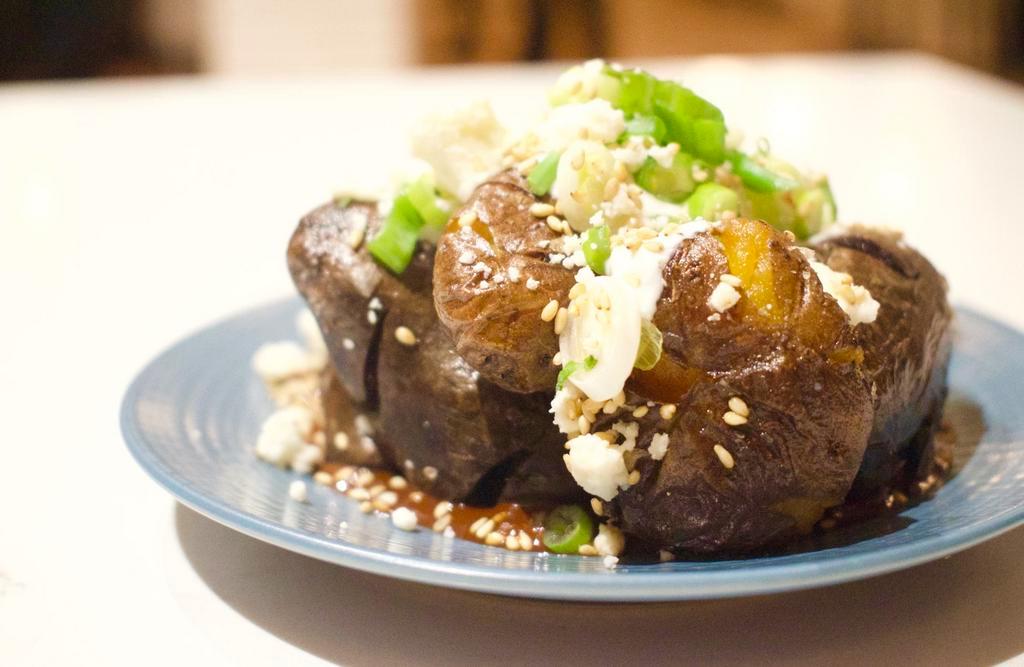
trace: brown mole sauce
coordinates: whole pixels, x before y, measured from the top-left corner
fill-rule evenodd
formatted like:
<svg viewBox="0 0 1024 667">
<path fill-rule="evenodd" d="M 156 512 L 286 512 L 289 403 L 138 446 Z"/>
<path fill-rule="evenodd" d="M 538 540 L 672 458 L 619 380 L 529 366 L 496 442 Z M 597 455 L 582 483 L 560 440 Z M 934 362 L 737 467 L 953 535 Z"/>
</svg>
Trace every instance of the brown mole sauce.
<svg viewBox="0 0 1024 667">
<path fill-rule="evenodd" d="M 489 507 L 481 507 L 441 500 L 412 486 L 407 479 L 403 488 L 394 488 L 388 484 L 394 477 L 402 477 L 387 470 L 334 463 L 322 463 L 318 469 L 331 474 L 336 489 L 347 496 L 358 487 L 367 490 L 383 487 L 397 495 L 397 502 L 388 507 L 370 502 L 371 511 L 389 513 L 400 506 L 412 510 L 416 515 L 418 524 L 439 533 L 450 527 L 455 537 L 484 544 L 489 534 L 496 532 L 502 536 L 502 541 L 491 545 L 505 547 L 508 536 L 513 533 L 517 538 L 517 550 L 547 551 L 542 542 L 544 511 L 530 511 L 516 503 L 502 503 Z M 437 504 L 446 502 L 451 505 L 449 522 L 438 528 L 439 518 L 434 515 Z M 493 520 L 494 528 L 480 536 L 470 529 L 481 519 Z M 372 477 L 372 481 L 360 484 L 359 475 L 366 470 Z M 529 542 L 526 546 L 519 536 L 522 532 L 528 536 Z"/>
<path fill-rule="evenodd" d="M 368 493 L 390 491 L 397 495 L 397 501 L 391 506 L 364 500 L 360 503 L 365 512 L 388 514 L 401 506 L 414 511 L 419 525 L 439 533 L 450 527 L 452 536 L 482 544 L 507 548 L 506 541 L 511 534 L 517 537 L 515 550 L 534 551 L 549 551 L 543 544 L 543 518 L 548 508 L 527 509 L 516 503 L 501 503 L 487 508 L 442 500 L 414 487 L 403 477 L 385 469 L 336 463 L 322 463 L 318 469 L 331 475 L 333 488 L 347 496 L 360 488 Z M 955 433 L 949 424 L 943 423 L 933 438 L 934 454 L 927 475 L 921 477 L 908 472 L 869 498 L 853 501 L 828 509 L 815 526 L 813 533 L 826 533 L 886 515 L 895 515 L 908 507 L 932 497 L 948 478 L 951 469 L 956 438 Z M 434 510 L 442 501 L 450 504 L 450 522 L 439 524 Z M 484 533 L 471 530 L 480 520 L 492 519 L 494 526 Z M 486 537 L 494 533 L 502 535 L 502 542 L 488 542 Z M 395 488 L 388 483 L 398 476 L 404 483 L 401 488 Z M 527 534 L 529 541 L 525 549 L 519 534 Z"/>
</svg>

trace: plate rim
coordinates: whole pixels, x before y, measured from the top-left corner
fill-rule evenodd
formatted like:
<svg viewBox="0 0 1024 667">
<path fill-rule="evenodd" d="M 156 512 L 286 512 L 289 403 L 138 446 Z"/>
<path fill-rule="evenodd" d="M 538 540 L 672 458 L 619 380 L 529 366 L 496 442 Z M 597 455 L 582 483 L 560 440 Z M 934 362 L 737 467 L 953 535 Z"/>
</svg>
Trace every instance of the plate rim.
<svg viewBox="0 0 1024 667">
<path fill-rule="evenodd" d="M 517 597 L 586 601 L 627 602 L 689 600 L 752 596 L 834 585 L 897 571 L 955 554 L 1024 524 L 1024 507 L 1009 510 L 962 528 L 873 551 L 810 562 L 773 564 L 767 563 L 725 571 L 642 571 L 646 565 L 625 564 L 603 572 L 549 572 L 526 569 L 504 569 L 471 564 L 458 564 L 349 544 L 343 539 L 330 539 L 251 514 L 201 492 L 176 475 L 157 458 L 133 412 L 147 377 L 199 336 L 208 335 L 229 322 L 245 319 L 260 311 L 302 301 L 296 297 L 286 297 L 254 306 L 195 329 L 164 348 L 135 374 L 122 399 L 119 412 L 121 434 L 132 457 L 154 481 L 184 505 L 218 523 L 259 540 L 312 558 L 371 573 L 423 584 Z M 970 307 L 957 305 L 954 311 L 980 319 L 1010 335 L 1022 337 L 1019 331 Z M 550 558 L 582 558 L 578 556 L 554 555 Z"/>
</svg>

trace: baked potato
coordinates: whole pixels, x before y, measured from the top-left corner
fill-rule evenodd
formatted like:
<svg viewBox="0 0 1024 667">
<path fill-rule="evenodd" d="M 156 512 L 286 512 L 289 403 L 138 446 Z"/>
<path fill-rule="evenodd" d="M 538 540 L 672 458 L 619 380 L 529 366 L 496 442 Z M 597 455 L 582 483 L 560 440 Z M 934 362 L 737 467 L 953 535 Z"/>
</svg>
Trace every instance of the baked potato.
<svg viewBox="0 0 1024 667">
<path fill-rule="evenodd" d="M 817 240 L 813 247 L 830 268 L 850 274 L 856 283 L 867 288 L 883 306 L 874 322 L 860 325 L 854 329 L 854 342 L 864 350 L 863 369 L 872 385 L 874 420 L 863 462 L 850 498 L 861 499 L 872 495 L 885 494 L 900 477 L 921 478 L 927 476 L 932 461 L 931 436 L 940 424 L 946 393 L 946 377 L 951 348 L 951 309 L 948 302 L 946 281 L 924 256 L 903 242 L 900 234 L 862 226 L 849 226 L 834 231 Z"/>
<path fill-rule="evenodd" d="M 362 437 L 371 437 L 382 463 L 404 474 L 419 487 L 441 498 L 487 504 L 502 500 L 526 502 L 566 500 L 580 495 L 560 460 L 561 437 L 545 411 L 549 395 L 511 393 L 487 381 L 458 354 L 433 308 L 434 246 L 421 243 L 409 267 L 399 277 L 379 268 L 363 246 L 353 248 L 352 240 L 360 240 L 352 225 L 363 225 L 372 232 L 379 224 L 375 206 L 358 202 L 345 205 L 327 204 L 302 219 L 289 245 L 289 265 L 294 279 L 320 325 L 337 373 L 325 373 L 324 392 L 329 441 L 340 430 L 347 433 L 350 447 L 332 456 L 349 463 L 372 463 Z M 342 423 L 361 413 L 367 434 Z M 406 327 L 413 337 L 400 342 L 396 329 Z"/>
<path fill-rule="evenodd" d="M 540 201 L 529 190 L 518 171 L 508 169 L 479 186 L 453 220 L 439 241 L 434 268 L 434 301 L 438 315 L 455 342 L 455 350 L 488 380 L 511 391 L 520 392 L 549 391 L 554 385 L 558 370 L 551 362 L 559 342 L 551 327 L 538 327 L 540 312 L 551 299 L 563 302 L 574 281 L 574 273 L 560 264 L 549 262 L 549 255 L 560 252 L 564 236 L 550 228 L 543 217 L 531 214 L 531 207 Z"/>
<path fill-rule="evenodd" d="M 666 285 L 654 319 L 664 335 L 664 358 L 651 372 L 635 372 L 627 387 L 642 397 L 679 405 L 671 419 L 644 423 L 632 462 L 641 477 L 609 503 L 609 513 L 625 532 L 665 549 L 681 552 L 743 552 L 807 532 L 829 507 L 841 504 L 858 471 L 872 422 L 871 389 L 861 368 L 850 325 L 838 304 L 825 293 L 807 258 L 783 235 L 760 221 L 736 220 L 723 223 L 719 230 L 684 241 L 664 269 Z M 743 298 L 720 314 L 708 302 L 723 273 L 739 277 Z M 668 448 L 660 462 L 647 453 L 655 433 L 668 434 Z M 737 398 L 748 413 L 731 425 L 722 419 Z"/>
</svg>

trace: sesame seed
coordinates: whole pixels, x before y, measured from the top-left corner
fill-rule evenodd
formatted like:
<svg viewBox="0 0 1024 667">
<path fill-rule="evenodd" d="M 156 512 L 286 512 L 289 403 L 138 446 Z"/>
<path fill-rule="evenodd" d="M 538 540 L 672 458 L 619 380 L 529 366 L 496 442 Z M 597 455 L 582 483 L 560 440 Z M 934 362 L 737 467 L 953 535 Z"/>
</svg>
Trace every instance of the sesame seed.
<svg viewBox="0 0 1024 667">
<path fill-rule="evenodd" d="M 476 210 L 468 210 L 460 214 L 458 221 L 460 226 L 465 227 L 470 227 L 479 219 L 475 211 Z"/>
<path fill-rule="evenodd" d="M 360 487 L 356 487 L 348 491 L 347 495 L 353 499 L 361 501 L 365 501 L 370 499 L 371 495 L 366 489 Z"/>
<path fill-rule="evenodd" d="M 723 421 L 730 426 L 739 426 L 747 423 L 747 418 L 730 410 L 723 415 Z"/>
<path fill-rule="evenodd" d="M 566 327 L 568 318 L 568 313 L 567 309 L 563 307 L 558 309 L 554 324 L 554 331 L 556 335 L 560 335 Z"/>
<path fill-rule="evenodd" d="M 735 463 L 734 459 L 730 452 L 721 445 L 716 443 L 713 448 L 714 452 L 723 466 L 728 470 L 730 470 L 734 467 Z"/>
<path fill-rule="evenodd" d="M 575 299 L 581 295 L 586 291 L 586 287 L 584 283 L 575 283 L 568 293 L 569 299 Z"/>
<path fill-rule="evenodd" d="M 367 500 L 360 503 L 359 508 L 362 513 L 367 514 L 371 513 L 373 511 L 373 507 L 371 502 Z"/>
<path fill-rule="evenodd" d="M 614 168 L 615 175 L 617 179 L 621 181 L 625 181 L 628 179 L 629 175 L 628 169 L 624 163 L 620 161 L 616 161 Z"/>
<path fill-rule="evenodd" d="M 650 409 L 646 406 L 641 406 L 632 411 L 632 416 L 635 418 L 641 418 L 647 415 Z"/>
<path fill-rule="evenodd" d="M 742 283 L 739 277 L 728 273 L 725 273 L 720 276 L 720 282 L 722 282 L 732 286 L 733 287 L 740 287 Z"/>
<path fill-rule="evenodd" d="M 533 545 L 533 541 L 528 533 L 524 531 L 520 531 L 518 535 L 519 545 L 521 550 L 528 551 L 532 550 Z"/>
<path fill-rule="evenodd" d="M 577 423 L 578 427 L 581 434 L 585 434 L 589 433 L 591 425 L 590 421 L 586 417 L 586 415 L 582 415 L 578 418 Z"/>
<path fill-rule="evenodd" d="M 369 310 L 367 313 L 367 319 L 370 324 L 376 324 L 378 321 L 378 316 L 377 312 L 373 310 Z"/>
<path fill-rule="evenodd" d="M 342 344 L 344 349 L 350 351 L 354 349 L 355 345 L 354 341 L 350 338 L 343 338 Z"/>
<path fill-rule="evenodd" d="M 537 156 L 533 156 L 522 161 L 518 165 L 518 170 L 525 175 L 527 175 L 534 169 L 538 162 Z"/>
<path fill-rule="evenodd" d="M 631 485 L 636 485 L 640 480 L 641 476 L 639 470 L 634 470 L 629 474 L 627 482 Z"/>
<path fill-rule="evenodd" d="M 445 514 L 440 517 L 433 522 L 432 530 L 435 532 L 441 532 L 450 526 L 452 519 L 452 514 Z"/>
<path fill-rule="evenodd" d="M 383 491 L 376 497 L 376 501 L 377 501 L 387 506 L 391 506 L 395 505 L 398 501 L 398 495 L 393 491 Z"/>
<path fill-rule="evenodd" d="M 610 415 L 615 413 L 619 406 L 615 401 L 609 400 L 604 403 L 601 410 L 604 414 Z"/>
<path fill-rule="evenodd" d="M 519 542 L 515 534 L 511 533 L 506 537 L 505 542 L 505 546 L 507 549 L 512 551 L 519 550 L 520 546 Z"/>
<path fill-rule="evenodd" d="M 552 215 L 546 218 L 546 223 L 551 230 L 557 233 L 561 233 L 563 228 L 562 226 L 562 222 L 557 216 Z"/>
<path fill-rule="evenodd" d="M 488 519 L 485 517 L 480 517 L 470 525 L 469 532 L 475 534 L 480 527 Z"/>
<path fill-rule="evenodd" d="M 531 277 L 527 279 L 526 284 L 527 289 L 532 291 L 537 289 L 539 286 L 539 281 Z"/>
<path fill-rule="evenodd" d="M 562 359 L 561 354 L 562 353 L 558 352 L 552 357 L 552 364 L 557 366 L 561 366 L 562 364 Z"/>
<path fill-rule="evenodd" d="M 373 472 L 366 468 L 360 468 L 356 473 L 356 483 L 361 486 L 367 486 L 373 482 L 374 478 Z"/>
<path fill-rule="evenodd" d="M 297 502 L 306 502 L 308 498 L 308 492 L 306 484 L 301 480 L 293 480 L 289 486 L 288 494 L 291 499 Z"/>
<path fill-rule="evenodd" d="M 743 417 L 749 417 L 749 409 L 744 400 L 737 396 L 735 396 L 729 399 L 728 404 L 731 411 Z"/>
<path fill-rule="evenodd" d="M 391 517 L 393 525 L 404 531 L 414 531 L 417 525 L 417 517 L 415 512 L 406 507 L 399 507 L 393 511 Z"/>
<path fill-rule="evenodd" d="M 577 171 L 581 170 L 584 165 L 586 157 L 585 151 L 580 150 L 577 154 L 572 157 L 570 164 L 573 170 Z"/>
<path fill-rule="evenodd" d="M 559 304 L 557 300 L 551 299 L 542 310 L 540 316 L 542 321 L 549 322 L 556 318 L 559 308 Z"/>
<path fill-rule="evenodd" d="M 529 210 L 532 215 L 539 218 L 545 218 L 554 214 L 554 208 L 551 204 L 542 202 L 536 202 L 530 206 Z"/>
<path fill-rule="evenodd" d="M 408 485 L 407 481 L 404 477 L 400 476 L 392 476 L 388 481 L 388 487 L 394 490 L 402 490 L 406 489 Z"/>
<path fill-rule="evenodd" d="M 588 556 L 594 556 L 598 555 L 596 548 L 591 544 L 584 544 L 579 547 L 578 552 L 579 555 Z"/>
<path fill-rule="evenodd" d="M 365 232 L 365 225 L 359 225 L 352 229 L 349 236 L 348 243 L 354 249 L 358 249 L 364 240 Z"/>
<path fill-rule="evenodd" d="M 317 471 L 313 476 L 314 481 L 319 484 L 324 485 L 330 485 L 333 481 L 333 476 L 329 473 L 325 471 Z"/>
<path fill-rule="evenodd" d="M 676 558 L 672 552 L 665 550 L 659 550 L 659 561 L 666 562 L 672 561 Z"/>
<path fill-rule="evenodd" d="M 386 489 L 385 485 L 381 484 L 377 484 L 369 489 L 370 496 L 374 497 L 382 493 Z"/>
<path fill-rule="evenodd" d="M 483 537 L 485 544 L 492 546 L 496 546 L 502 544 L 505 540 L 504 536 L 500 533 L 493 531 L 488 533 L 484 536 L 477 536 L 479 537 Z"/>
<path fill-rule="evenodd" d="M 422 471 L 424 476 L 427 480 L 432 481 L 436 480 L 438 476 L 438 471 L 436 467 L 430 466 L 425 466 Z"/>
<path fill-rule="evenodd" d="M 417 491 L 413 491 L 409 496 L 409 500 L 414 503 L 418 503 L 422 501 L 424 496 L 423 492 Z"/>
<path fill-rule="evenodd" d="M 434 517 L 438 518 L 451 512 L 453 507 L 451 502 L 446 501 L 441 501 L 436 504 L 433 513 Z"/>
<path fill-rule="evenodd" d="M 494 521 L 488 518 L 484 520 L 484 521 L 480 526 L 474 533 L 477 537 L 481 539 L 485 537 L 493 531 L 495 527 Z"/>
<path fill-rule="evenodd" d="M 405 326 L 400 326 L 395 329 L 394 335 L 397 341 L 406 346 L 413 346 L 417 343 L 417 339 L 412 330 Z"/>
<path fill-rule="evenodd" d="M 662 419 L 667 420 L 671 419 L 675 414 L 677 409 L 676 405 L 672 404 L 663 404 L 659 409 L 659 414 Z"/>
<path fill-rule="evenodd" d="M 597 498 L 591 498 L 591 507 L 595 514 L 599 516 L 603 515 L 603 504 L 601 500 Z"/>
<path fill-rule="evenodd" d="M 621 182 L 617 178 L 613 177 L 606 182 L 603 193 L 603 199 L 607 201 L 612 200 Z"/>
</svg>

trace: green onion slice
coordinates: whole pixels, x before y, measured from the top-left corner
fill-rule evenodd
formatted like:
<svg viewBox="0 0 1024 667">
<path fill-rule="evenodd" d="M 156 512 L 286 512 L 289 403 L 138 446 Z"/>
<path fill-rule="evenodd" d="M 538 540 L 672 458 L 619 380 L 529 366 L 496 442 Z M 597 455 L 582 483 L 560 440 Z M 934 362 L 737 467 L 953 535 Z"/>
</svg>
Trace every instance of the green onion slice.
<svg viewBox="0 0 1024 667">
<path fill-rule="evenodd" d="M 739 206 L 739 198 L 736 192 L 719 184 L 710 182 L 699 185 L 686 201 L 687 208 L 691 219 L 702 218 L 711 221 L 717 220 L 723 212 L 728 211 L 738 212 Z"/>
<path fill-rule="evenodd" d="M 554 553 L 569 554 L 578 553 L 580 547 L 590 542 L 594 534 L 594 526 L 593 521 L 587 512 L 581 507 L 574 505 L 562 505 L 549 512 L 543 522 L 543 530 L 542 541 L 545 547 Z"/>
<path fill-rule="evenodd" d="M 693 159 L 689 154 L 678 153 L 674 156 L 672 166 L 665 168 L 652 158 L 648 157 L 634 176 L 636 184 L 661 199 L 677 203 L 683 201 L 694 190 L 695 184 L 692 173 Z"/>
<path fill-rule="evenodd" d="M 390 213 L 377 234 L 367 244 L 368 249 L 374 258 L 398 275 L 407 267 L 413 256 L 420 231 L 424 224 L 423 219 L 408 196 L 403 194 L 395 198 Z"/>
<path fill-rule="evenodd" d="M 643 320 L 641 326 L 641 335 L 636 358 L 634 365 L 638 370 L 651 370 L 657 364 L 661 357 L 662 351 L 663 336 L 659 329 L 650 321 Z"/>
<path fill-rule="evenodd" d="M 764 166 L 752 157 L 736 151 L 729 151 L 727 158 L 732 167 L 733 171 L 741 180 L 746 188 L 758 193 L 768 193 L 795 189 L 800 183 L 786 176 L 778 174 Z"/>
<path fill-rule="evenodd" d="M 593 355 L 588 355 L 582 363 L 570 360 L 563 367 L 559 373 L 556 382 L 556 390 L 562 390 L 566 382 L 571 375 L 581 368 L 588 371 L 593 369 L 597 365 L 597 360 Z"/>
<path fill-rule="evenodd" d="M 667 129 L 664 122 L 658 116 L 651 114 L 641 114 L 635 114 L 625 122 L 625 129 L 619 140 L 620 144 L 629 136 L 650 136 L 656 143 L 660 144 L 664 143 L 667 133 Z"/>
<path fill-rule="evenodd" d="M 583 240 L 583 253 L 588 265 L 596 274 L 603 275 L 605 271 L 605 264 L 611 252 L 610 243 L 610 228 L 606 225 L 598 225 L 587 230 Z"/>
<path fill-rule="evenodd" d="M 427 177 L 422 177 L 404 186 L 401 194 L 406 195 L 427 227 L 442 228 L 450 217 L 450 209 L 445 201 L 440 200 L 431 179 Z"/>
<path fill-rule="evenodd" d="M 559 152 L 551 152 L 542 159 L 533 169 L 527 177 L 527 181 L 530 191 L 537 196 L 544 196 L 550 191 L 556 176 L 558 164 L 560 156 Z"/>
</svg>

